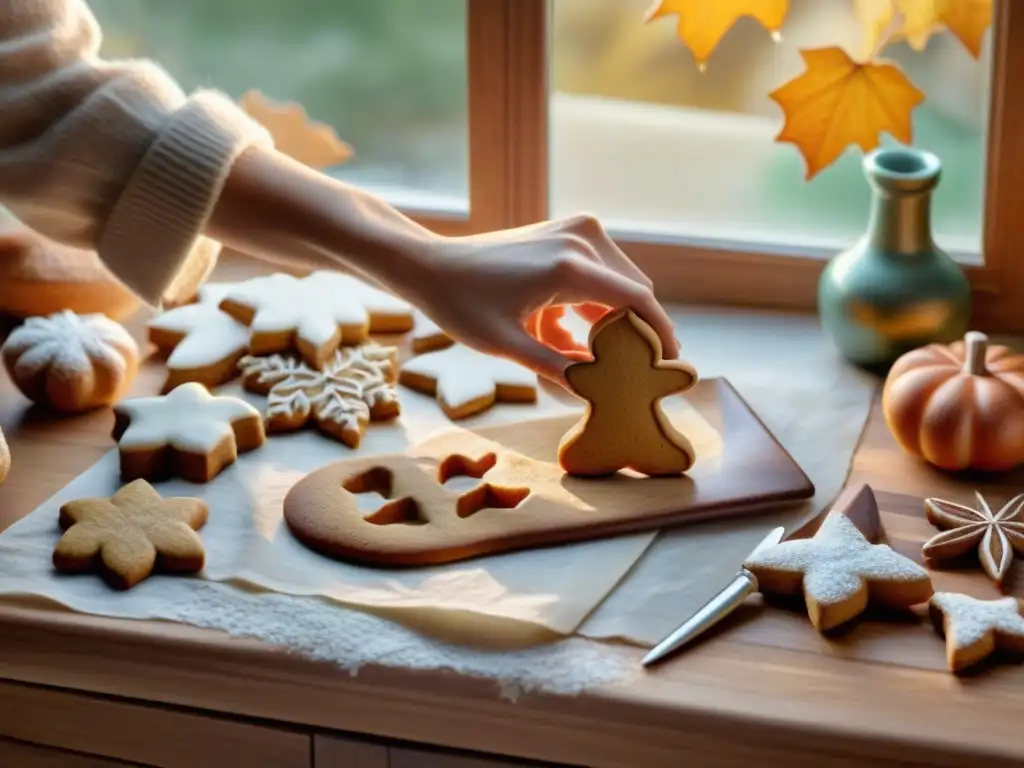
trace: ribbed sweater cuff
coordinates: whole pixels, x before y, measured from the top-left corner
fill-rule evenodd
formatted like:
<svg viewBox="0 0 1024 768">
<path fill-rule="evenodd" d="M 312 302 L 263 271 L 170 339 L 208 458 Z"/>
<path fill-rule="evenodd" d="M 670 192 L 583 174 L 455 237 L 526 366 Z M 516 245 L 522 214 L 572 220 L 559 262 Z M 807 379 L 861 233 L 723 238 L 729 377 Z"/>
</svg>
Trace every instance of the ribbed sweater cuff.
<svg viewBox="0 0 1024 768">
<path fill-rule="evenodd" d="M 147 303 L 159 307 L 165 291 L 188 264 L 188 260 L 210 217 L 234 162 L 245 149 L 255 143 L 272 146 L 271 136 L 231 101 L 216 92 L 198 92 L 169 117 L 116 202 L 100 236 L 98 251 L 101 258 L 121 281 Z"/>
</svg>

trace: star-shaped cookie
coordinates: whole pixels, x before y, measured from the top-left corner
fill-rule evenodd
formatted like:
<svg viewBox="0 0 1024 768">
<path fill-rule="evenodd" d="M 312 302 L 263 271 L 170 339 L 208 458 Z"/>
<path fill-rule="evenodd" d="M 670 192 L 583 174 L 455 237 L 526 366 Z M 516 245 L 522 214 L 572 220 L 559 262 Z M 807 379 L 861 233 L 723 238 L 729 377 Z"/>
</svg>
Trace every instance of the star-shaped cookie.
<svg viewBox="0 0 1024 768">
<path fill-rule="evenodd" d="M 205 559 L 203 544 L 196 531 L 204 525 L 209 514 L 206 502 L 196 498 L 162 498 L 146 480 L 136 480 L 122 488 L 110 498 L 87 498 L 67 502 L 60 509 L 60 527 L 64 532 L 53 553 L 54 568 L 63 573 L 83 573 L 97 570 L 115 588 L 127 590 L 152 574 L 155 569 L 173 573 L 193 573 L 203 569 Z"/>
<path fill-rule="evenodd" d="M 250 404 L 236 397 L 214 396 L 200 384 L 192 382 L 180 385 L 166 395 L 135 398 L 116 404 L 113 438 L 118 441 L 122 477 L 129 480 L 143 478 L 154 480 L 176 475 L 195 483 L 209 482 L 225 467 L 233 463 L 239 454 L 260 447 L 265 441 L 265 430 L 261 413 Z"/>
<path fill-rule="evenodd" d="M 956 557 L 976 549 L 982 569 L 997 585 L 1001 584 L 1012 562 L 1014 552 L 1024 553 L 1024 494 L 1019 494 L 1007 502 L 998 512 L 994 513 L 982 495 L 976 491 L 977 509 L 935 498 L 925 499 L 925 510 L 928 521 L 943 530 L 924 544 L 922 550 L 925 557 L 938 560 Z"/>
<path fill-rule="evenodd" d="M 933 592 L 930 576 L 924 568 L 886 545 L 870 543 L 846 515 L 832 511 L 826 518 L 813 538 L 786 541 L 758 553 L 747 561 L 744 567 L 756 576 L 761 592 L 787 595 L 804 594 L 809 617 L 813 626 L 820 631 L 832 629 L 860 615 L 871 602 L 884 607 L 902 609 L 927 601 Z"/>
<path fill-rule="evenodd" d="M 959 593 L 935 593 L 929 603 L 929 612 L 936 630 L 946 638 L 947 663 L 951 671 L 959 672 L 978 663 L 997 651 L 1019 654 L 1024 653 L 1024 618 L 1020 614 L 1020 607 L 1016 598 L 1008 597 L 991 600 L 981 600 Z"/>
</svg>

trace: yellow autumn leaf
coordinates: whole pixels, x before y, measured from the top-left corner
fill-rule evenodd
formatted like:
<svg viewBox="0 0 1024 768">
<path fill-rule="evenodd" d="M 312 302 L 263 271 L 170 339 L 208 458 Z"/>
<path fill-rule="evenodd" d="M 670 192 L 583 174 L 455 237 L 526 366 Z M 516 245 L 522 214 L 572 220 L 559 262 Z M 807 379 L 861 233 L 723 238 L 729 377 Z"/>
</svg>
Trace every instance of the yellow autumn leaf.
<svg viewBox="0 0 1024 768">
<path fill-rule="evenodd" d="M 303 108 L 297 103 L 280 103 L 268 98 L 258 90 L 250 90 L 244 94 L 240 102 L 244 110 L 270 133 L 278 150 L 298 161 L 315 169 L 321 169 L 344 162 L 352 156 L 353 152 L 350 146 L 341 140 L 329 125 L 311 120 Z"/>
<path fill-rule="evenodd" d="M 946 29 L 960 41 L 975 59 L 979 58 L 984 34 L 992 22 L 993 0 L 856 0 L 855 10 L 865 35 L 866 48 L 865 55 L 870 55 L 887 42 L 905 39 L 910 47 L 916 51 L 924 50 L 932 35 Z"/>
<path fill-rule="evenodd" d="M 690 50 L 699 64 L 704 64 L 710 57 L 714 49 L 733 25 L 743 16 L 749 16 L 755 19 L 771 32 L 779 32 L 789 10 L 789 0 L 657 0 L 647 12 L 646 21 L 651 21 L 673 15 L 678 15 L 677 34 L 680 39 Z"/>
<path fill-rule="evenodd" d="M 840 47 L 800 50 L 806 68 L 804 72 L 769 94 L 784 112 L 784 126 L 775 141 L 794 144 L 805 159 L 807 181 L 835 161 L 849 145 L 857 145 L 865 152 L 878 146 L 881 133 L 885 131 L 904 144 L 912 143 L 911 111 L 924 101 L 924 94 L 915 87 L 896 64 L 883 61 L 856 62 Z"/>
</svg>

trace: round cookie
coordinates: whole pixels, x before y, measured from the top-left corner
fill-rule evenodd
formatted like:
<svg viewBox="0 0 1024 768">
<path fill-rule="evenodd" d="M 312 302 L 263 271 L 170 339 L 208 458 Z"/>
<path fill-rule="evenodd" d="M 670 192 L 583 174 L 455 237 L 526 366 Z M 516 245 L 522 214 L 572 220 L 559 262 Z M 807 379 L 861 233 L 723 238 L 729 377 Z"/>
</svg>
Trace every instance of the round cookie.
<svg viewBox="0 0 1024 768">
<path fill-rule="evenodd" d="M 22 393 L 34 403 L 65 413 L 76 413 L 110 405 L 120 399 L 137 375 L 140 357 L 138 345 L 124 327 L 102 314 L 79 315 L 66 310 L 47 317 L 31 317 L 9 335 L 0 352 L 11 378 Z"/>
</svg>

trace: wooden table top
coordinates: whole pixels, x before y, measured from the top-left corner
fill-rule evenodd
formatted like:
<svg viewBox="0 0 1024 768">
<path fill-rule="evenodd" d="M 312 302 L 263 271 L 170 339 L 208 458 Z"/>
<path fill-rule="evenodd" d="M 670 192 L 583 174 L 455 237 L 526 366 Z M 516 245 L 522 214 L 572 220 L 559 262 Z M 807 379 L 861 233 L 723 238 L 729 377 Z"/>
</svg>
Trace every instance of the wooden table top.
<svg viewBox="0 0 1024 768">
<path fill-rule="evenodd" d="M 865 620 L 829 640 L 817 635 L 804 615 L 751 603 L 702 644 L 627 685 L 593 691 L 577 697 L 525 694 L 515 703 L 499 699 L 493 682 L 434 672 L 367 667 L 357 676 L 259 643 L 187 626 L 115 620 L 61 612 L 0 605 L 0 679 L 42 684 L 292 723 L 575 765 L 643 767 L 687 764 L 785 766 L 889 764 L 961 765 L 985 758 L 987 766 L 1024 763 L 1019 715 L 1024 711 L 1024 666 L 1004 663 L 962 679 L 945 670 L 943 643 L 926 622 Z M 56 421 L 26 406 L 4 374 L 0 374 L 0 420 L 15 459 L 11 475 L 0 491 L 0 530 L 30 511 L 111 449 L 109 411 Z M 929 470 L 900 452 L 887 431 L 876 403 L 856 454 L 850 483 L 868 482 L 876 491 L 891 545 L 920 560 L 920 543 L 934 532 L 921 515 L 924 495 L 970 502 L 976 486 L 997 504 L 1024 486 L 1022 471 L 981 483 L 974 478 L 952 478 Z M 989 596 L 996 594 L 979 570 L 934 573 L 936 588 Z M 154 367 L 143 370 L 133 393 L 155 391 L 163 373 Z M 217 277 L 238 278 L 236 269 Z"/>
</svg>

